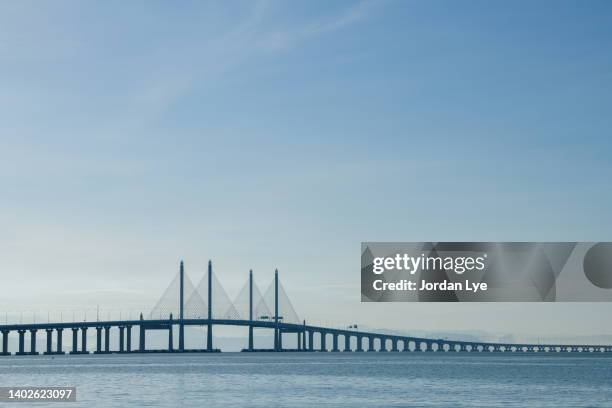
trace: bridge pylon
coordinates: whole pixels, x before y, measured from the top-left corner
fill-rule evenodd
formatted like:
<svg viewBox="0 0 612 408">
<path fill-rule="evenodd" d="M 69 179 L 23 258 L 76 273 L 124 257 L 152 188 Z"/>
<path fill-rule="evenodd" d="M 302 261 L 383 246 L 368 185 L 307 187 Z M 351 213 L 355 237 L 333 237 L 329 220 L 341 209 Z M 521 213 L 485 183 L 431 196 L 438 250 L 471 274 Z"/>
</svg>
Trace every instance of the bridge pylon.
<svg viewBox="0 0 612 408">
<path fill-rule="evenodd" d="M 253 323 L 252 325 L 253 319 L 253 273 L 252 268 L 249 272 L 249 323 L 250 321 L 249 327 L 248 350 L 253 352 Z"/>
<path fill-rule="evenodd" d="M 274 325 L 275 323 L 274 330 L 274 351 L 280 351 L 281 345 L 281 340 L 280 336 L 281 336 L 279 328 L 278 301 L 278 269 L 275 269 L 274 286 Z"/>
<path fill-rule="evenodd" d="M 180 278 L 179 301 L 179 351 L 182 352 L 184 351 L 184 264 L 182 259 L 180 262 Z M 170 331 L 172 328 L 170 325 Z"/>
<path fill-rule="evenodd" d="M 213 348 L 213 341 L 212 322 L 211 324 L 212 318 L 212 263 L 209 259 L 208 266 L 208 274 L 207 278 L 208 280 L 208 314 L 207 337 L 207 350 L 212 352 Z"/>
</svg>

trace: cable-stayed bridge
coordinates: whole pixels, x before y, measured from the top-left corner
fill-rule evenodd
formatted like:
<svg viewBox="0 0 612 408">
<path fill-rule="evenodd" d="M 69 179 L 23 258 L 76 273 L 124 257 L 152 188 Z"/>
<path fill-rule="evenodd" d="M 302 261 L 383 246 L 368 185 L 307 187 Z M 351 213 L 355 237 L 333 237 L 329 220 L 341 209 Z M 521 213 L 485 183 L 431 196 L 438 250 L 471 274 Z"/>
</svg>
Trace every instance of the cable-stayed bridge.
<svg viewBox="0 0 612 408">
<path fill-rule="evenodd" d="M 88 354 L 87 333 L 89 329 L 96 331 L 95 353 L 200 352 L 218 352 L 213 343 L 213 327 L 218 326 L 236 326 L 248 328 L 248 338 L 245 342 L 244 352 L 267 351 L 273 352 L 294 351 L 305 352 L 324 351 L 415 352 L 518 353 L 612 353 L 612 345 L 591 345 L 498 343 L 427 338 L 362 331 L 355 324 L 344 328 L 332 328 L 309 324 L 298 316 L 280 281 L 276 271 L 271 285 L 262 293 L 253 281 L 252 270 L 246 284 L 232 302 L 213 272 L 212 264 L 209 260 L 207 275 L 195 286 L 186 274 L 182 260 L 178 273 L 150 312 L 141 314 L 138 320 L 121 320 L 17 324 L 0 325 L 2 344 L 0 355 L 37 355 L 37 333 L 43 330 L 46 335 L 46 348 L 42 354 L 65 354 L 63 335 L 64 330 L 72 331 L 71 349 L 68 354 Z M 188 325 L 206 327 L 206 340 L 201 349 L 185 349 L 185 329 Z M 167 347 L 162 350 L 147 349 L 146 340 L 149 331 L 167 331 L 168 340 Z M 272 349 L 256 348 L 253 333 L 255 328 L 268 329 L 274 334 L 274 344 Z M 283 338 L 288 335 L 296 335 L 296 348 L 289 349 L 283 346 Z M 18 338 L 17 351 L 9 350 L 9 336 L 17 334 Z M 118 334 L 118 347 L 111 351 L 110 344 L 111 330 Z M 178 342 L 173 336 L 178 327 Z M 26 334 L 29 338 L 29 347 L 26 348 Z"/>
</svg>

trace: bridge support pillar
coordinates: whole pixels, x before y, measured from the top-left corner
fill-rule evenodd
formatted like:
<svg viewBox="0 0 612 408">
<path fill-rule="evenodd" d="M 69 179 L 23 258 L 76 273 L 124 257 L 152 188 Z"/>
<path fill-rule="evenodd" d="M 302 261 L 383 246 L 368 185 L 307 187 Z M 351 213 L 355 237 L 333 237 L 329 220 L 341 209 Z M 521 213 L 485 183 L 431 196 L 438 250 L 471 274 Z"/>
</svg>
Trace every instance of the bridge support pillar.
<svg viewBox="0 0 612 408">
<path fill-rule="evenodd" d="M 254 346 L 253 337 L 253 330 L 254 330 L 252 325 L 249 325 L 249 330 L 248 334 L 249 338 L 248 339 L 248 350 L 252 351 Z"/>
<path fill-rule="evenodd" d="M 338 336 L 336 333 L 332 333 L 332 352 L 337 352 L 339 351 L 338 346 Z"/>
<path fill-rule="evenodd" d="M 96 341 L 96 353 L 101 353 L 102 351 L 102 327 L 96 327 L 96 336 L 97 334 Z"/>
<path fill-rule="evenodd" d="M 110 333 L 110 328 L 111 327 L 107 326 L 105 328 L 104 326 L 105 334 L 105 351 L 106 353 L 110 352 L 110 338 L 109 331 Z"/>
<path fill-rule="evenodd" d="M 179 334 L 179 342 L 178 340 L 179 345 L 178 350 L 179 352 L 183 352 L 184 350 L 184 324 L 182 318 L 179 323 L 179 331 L 178 336 Z"/>
<path fill-rule="evenodd" d="M 275 351 L 281 351 L 283 350 L 282 337 L 282 330 L 280 329 L 278 329 L 278 349 Z"/>
<path fill-rule="evenodd" d="M 127 352 L 131 352 L 131 341 L 132 327 L 131 325 L 127 325 L 126 328 L 127 333 L 126 334 L 126 350 Z"/>
<path fill-rule="evenodd" d="M 58 328 L 56 329 L 57 333 L 57 342 L 56 353 L 59 354 L 64 354 L 63 349 L 63 341 L 62 336 L 63 330 L 62 328 Z"/>
<path fill-rule="evenodd" d="M 344 335 L 345 343 L 343 352 L 351 352 L 350 341 L 351 336 L 347 334 Z"/>
<path fill-rule="evenodd" d="M 15 354 L 20 355 L 24 355 L 25 353 L 25 344 L 24 346 L 25 340 L 25 334 L 26 330 L 18 330 L 19 339 L 18 344 L 18 352 Z"/>
<path fill-rule="evenodd" d="M 363 336 L 359 336 L 359 335 L 356 337 L 357 341 L 357 347 L 356 351 L 359 352 L 363 352 Z"/>
<path fill-rule="evenodd" d="M 393 352 L 397 352 L 398 350 L 398 340 L 396 339 L 392 339 L 392 346 L 391 351 Z"/>
<path fill-rule="evenodd" d="M 83 327 L 81 328 L 82 338 L 82 346 L 81 344 L 82 349 L 82 353 L 86 354 L 87 353 L 87 327 Z"/>
<path fill-rule="evenodd" d="M 300 351 L 302 350 L 302 332 L 299 331 L 295 334 L 297 334 L 297 350 Z"/>
<path fill-rule="evenodd" d="M 74 354 L 78 353 L 79 349 L 79 328 L 77 327 L 73 327 L 72 330 L 72 350 L 69 354 Z"/>
<path fill-rule="evenodd" d="M 123 326 L 119 326 L 119 352 L 124 352 L 124 333 L 125 327 Z"/>
<path fill-rule="evenodd" d="M 37 355 L 38 353 L 36 350 L 36 335 L 37 329 L 31 329 L 30 332 L 31 337 L 30 352 L 31 355 Z"/>
<path fill-rule="evenodd" d="M 403 352 L 408 352 L 410 351 L 409 346 L 409 339 L 403 339 Z"/>
<path fill-rule="evenodd" d="M 52 347 L 52 339 L 53 329 L 46 329 L 46 351 L 43 353 L 47 355 L 52 354 L 53 354 Z"/>
<path fill-rule="evenodd" d="M 9 331 L 7 330 L 2 330 L 2 351 L 0 354 L 1 355 L 7 355 L 11 354 L 8 352 L 8 341 Z"/>
<path fill-rule="evenodd" d="M 325 332 L 320 332 L 320 350 L 321 352 L 325 352 L 327 351 L 326 344 L 326 337 L 327 333 Z"/>
<path fill-rule="evenodd" d="M 308 333 L 309 338 L 308 345 L 310 351 L 314 351 L 314 333 L 311 329 Z"/>
<path fill-rule="evenodd" d="M 374 346 L 374 338 L 372 337 L 368 337 L 368 352 L 373 352 L 375 351 Z"/>
<path fill-rule="evenodd" d="M 124 343 L 125 337 L 124 330 L 125 332 L 125 326 L 119 326 L 119 352 L 122 353 L 125 351 Z"/>
<path fill-rule="evenodd" d="M 78 351 L 78 328 L 72 328 L 72 349 L 70 353 L 71 354 L 76 354 Z"/>
<path fill-rule="evenodd" d="M 381 337 L 379 338 L 380 344 L 379 352 L 387 352 L 387 346 L 386 344 L 388 339 L 384 337 Z"/>
<path fill-rule="evenodd" d="M 145 352 L 145 341 L 146 331 L 143 325 L 140 325 L 139 328 L 140 328 L 139 345 L 139 352 Z"/>
<path fill-rule="evenodd" d="M 172 324 L 169 325 L 168 336 L 168 351 L 171 352 L 173 351 L 173 328 Z"/>
<path fill-rule="evenodd" d="M 275 327 L 274 330 L 274 345 L 273 347 L 274 351 L 279 351 L 279 331 L 278 327 Z"/>
<path fill-rule="evenodd" d="M 25 339 L 25 334 L 26 330 L 18 330 L 19 337 L 18 348 L 18 352 L 15 354 L 20 355 L 24 355 L 25 353 L 25 345 L 24 347 Z"/>
<path fill-rule="evenodd" d="M 425 350 L 426 352 L 430 352 L 433 351 L 433 343 L 429 342 L 426 342 L 425 345 Z"/>
<path fill-rule="evenodd" d="M 206 347 L 208 351 L 212 351 L 213 349 L 213 337 L 212 324 L 208 324 L 207 327 L 207 343 Z"/>
</svg>

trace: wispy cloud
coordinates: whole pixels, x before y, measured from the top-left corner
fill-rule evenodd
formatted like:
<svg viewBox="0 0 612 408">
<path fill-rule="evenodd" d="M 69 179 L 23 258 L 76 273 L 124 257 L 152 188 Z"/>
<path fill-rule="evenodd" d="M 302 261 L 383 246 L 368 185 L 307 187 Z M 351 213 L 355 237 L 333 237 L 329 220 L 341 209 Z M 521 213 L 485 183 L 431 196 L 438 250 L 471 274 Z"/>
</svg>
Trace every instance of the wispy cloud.
<svg viewBox="0 0 612 408">
<path fill-rule="evenodd" d="M 196 86 L 204 87 L 217 81 L 227 72 L 253 58 L 271 53 L 284 52 L 297 48 L 306 42 L 364 21 L 378 4 L 371 1 L 363 1 L 350 6 L 332 15 L 321 15 L 297 25 L 288 27 L 283 21 L 273 18 L 276 3 L 266 0 L 262 0 L 254 3 L 250 11 L 242 20 L 231 26 L 228 31 L 214 38 L 199 38 L 181 39 L 180 43 L 163 45 L 168 54 L 164 55 L 163 61 L 133 92 L 132 107 L 140 113 L 129 117 L 144 125 L 160 115 L 182 97 L 187 94 Z"/>
<path fill-rule="evenodd" d="M 368 0 L 360 2 L 355 5 L 344 10 L 339 14 L 330 19 L 326 19 L 322 21 L 316 22 L 308 27 L 305 31 L 306 34 L 311 35 L 317 35 L 332 32 L 360 22 L 368 17 L 370 13 L 377 3 Z"/>
<path fill-rule="evenodd" d="M 250 9 L 230 12 L 225 8 L 192 11 L 199 14 L 193 20 L 204 26 L 214 25 L 220 29 L 200 30 L 195 26 L 179 27 L 166 37 L 154 30 L 147 32 L 153 25 L 143 24 L 145 32 L 135 35 L 130 27 L 117 23 L 117 30 L 126 34 L 105 36 L 103 42 L 95 28 L 82 29 L 75 16 L 85 6 L 71 5 L 63 15 L 54 9 L 38 10 L 35 14 L 39 23 L 26 38 L 20 28 L 26 15 L 31 16 L 30 9 L 13 7 L 12 24 L 1 24 L 0 60 L 28 62 L 31 56 L 51 68 L 32 81 L 21 81 L 20 71 L 15 68 L 15 81 L 6 77 L 0 81 L 0 105 L 11 107 L 13 119 L 30 116 L 33 106 L 53 107 L 58 113 L 64 110 L 83 118 L 90 117 L 87 123 L 71 124 L 71 130 L 92 136 L 118 138 L 147 132 L 165 112 L 196 89 L 201 90 L 224 79 L 229 72 L 244 66 L 254 59 L 297 49 L 305 43 L 364 21 L 377 3 L 366 1 L 351 3 L 339 10 L 322 12 L 306 17 L 291 14 L 290 8 L 283 3 L 267 0 L 250 3 Z M 131 40 L 137 42 L 133 49 L 139 49 L 141 36 L 148 38 L 148 44 L 142 52 L 124 53 Z M 76 74 L 70 77 L 62 75 L 62 67 L 70 65 Z M 23 122 L 16 119 L 14 126 L 23 127 Z M 23 131 L 33 132 L 33 124 Z M 91 77 L 82 74 L 91 71 Z M 98 88 L 103 82 L 106 86 Z"/>
<path fill-rule="evenodd" d="M 305 41 L 346 28 L 363 21 L 368 17 L 373 9 L 378 4 L 368 0 L 362 1 L 342 10 L 335 15 L 319 17 L 313 21 L 308 21 L 298 26 L 273 30 L 263 35 L 258 44 L 261 49 L 268 51 L 286 51 L 299 45 Z"/>
</svg>

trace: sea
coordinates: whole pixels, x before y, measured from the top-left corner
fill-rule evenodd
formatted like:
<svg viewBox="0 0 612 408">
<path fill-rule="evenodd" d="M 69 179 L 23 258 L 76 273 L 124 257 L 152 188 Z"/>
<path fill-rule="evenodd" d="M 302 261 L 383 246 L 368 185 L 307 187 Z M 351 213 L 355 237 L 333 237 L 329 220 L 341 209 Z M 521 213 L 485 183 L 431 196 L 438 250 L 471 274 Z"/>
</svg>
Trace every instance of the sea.
<svg viewBox="0 0 612 408">
<path fill-rule="evenodd" d="M 128 354 L 0 357 L 0 386 L 76 387 L 77 402 L 1 402 L 1 406 L 98 407 L 348 407 L 612 407 L 612 357 L 598 354 L 517 354 L 424 352 L 372 353 L 236 353 Z"/>
</svg>

